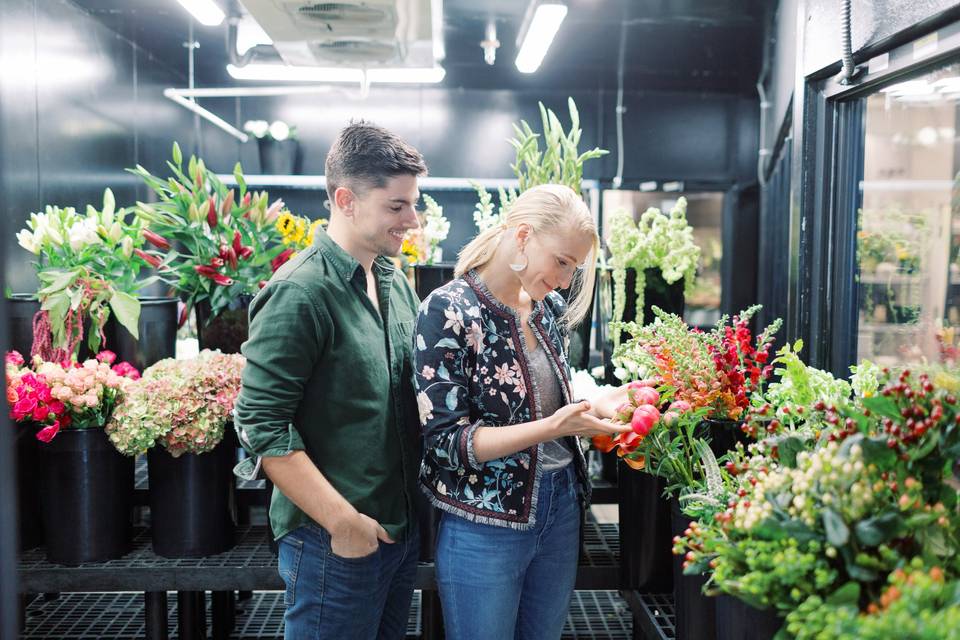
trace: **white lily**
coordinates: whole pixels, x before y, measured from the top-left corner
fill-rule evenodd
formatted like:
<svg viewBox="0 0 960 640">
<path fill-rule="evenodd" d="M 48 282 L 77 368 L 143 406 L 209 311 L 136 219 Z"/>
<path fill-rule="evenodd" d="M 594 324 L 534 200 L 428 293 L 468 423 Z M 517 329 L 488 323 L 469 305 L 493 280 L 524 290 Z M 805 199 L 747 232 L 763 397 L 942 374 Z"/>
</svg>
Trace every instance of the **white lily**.
<svg viewBox="0 0 960 640">
<path fill-rule="evenodd" d="M 39 255 L 41 248 L 41 244 L 37 239 L 34 234 L 25 229 L 17 233 L 16 237 L 20 246 L 34 254 Z"/>
</svg>

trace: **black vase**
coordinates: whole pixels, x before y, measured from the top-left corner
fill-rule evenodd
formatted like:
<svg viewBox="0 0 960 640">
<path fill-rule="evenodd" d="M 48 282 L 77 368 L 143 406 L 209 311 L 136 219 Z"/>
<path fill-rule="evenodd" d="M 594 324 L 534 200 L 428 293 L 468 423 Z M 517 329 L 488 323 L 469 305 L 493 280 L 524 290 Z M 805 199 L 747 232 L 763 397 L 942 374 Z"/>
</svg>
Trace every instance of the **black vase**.
<svg viewBox="0 0 960 640">
<path fill-rule="evenodd" d="M 201 454 L 185 453 L 175 458 L 159 445 L 148 450 L 149 503 L 150 507 L 153 551 L 158 555 L 173 558 L 203 557 L 227 551 L 235 545 L 236 502 L 234 477 L 232 473 L 236 443 L 230 435 L 233 429 L 229 426 L 224 438 L 212 451 Z"/>
<path fill-rule="evenodd" d="M 596 283 L 593 291 L 591 292 L 589 310 L 578 326 L 572 328 L 570 335 L 569 355 L 568 359 L 571 367 L 575 369 L 585 370 L 589 367 L 590 357 L 590 340 L 593 327 L 593 317 L 596 299 Z M 571 289 L 564 289 L 559 292 L 568 303 L 572 293 Z"/>
<path fill-rule="evenodd" d="M 735 448 L 737 443 L 749 444 L 751 440 L 740 428 L 741 421 L 708 419 L 701 422 L 699 426 L 710 439 L 710 448 L 714 455 L 718 458 Z"/>
<path fill-rule="evenodd" d="M 244 294 L 231 301 L 229 305 L 215 317 L 211 317 L 211 308 L 208 300 L 203 300 L 196 305 L 198 341 L 200 349 L 218 349 L 224 353 L 240 353 L 241 346 L 248 336 L 248 309 L 253 296 Z"/>
<path fill-rule="evenodd" d="M 644 472 L 633 470 L 621 461 L 617 480 L 619 509 L 619 529 L 621 556 L 620 573 L 620 589 L 641 590 L 647 593 L 669 593 L 673 589 L 671 520 L 670 503 L 663 495 L 665 484 L 663 479 Z"/>
<path fill-rule="evenodd" d="M 126 329 L 117 323 L 113 323 L 111 335 L 108 335 L 108 348 L 116 353 L 119 361 L 129 362 L 140 371 L 163 359 L 175 356 L 176 336 L 178 325 L 178 299 L 169 297 L 140 297 L 141 308 L 138 326 L 139 339 L 135 339 Z"/>
<path fill-rule="evenodd" d="M 682 567 L 683 559 L 679 556 L 673 556 L 673 564 L 674 596 L 676 640 L 715 640 L 716 632 L 716 608 L 713 598 L 704 595 L 702 589 L 708 579 L 704 575 L 684 576 Z M 673 536 L 681 536 L 692 520 L 683 514 L 677 502 L 671 500 L 671 523 Z"/>
<path fill-rule="evenodd" d="M 8 331 L 8 350 L 18 351 L 25 359 L 29 361 L 33 340 L 33 317 L 40 309 L 40 303 L 35 298 L 34 294 L 17 293 L 12 295 L 7 301 Z"/>
<path fill-rule="evenodd" d="M 771 609 L 757 609 L 737 598 L 723 594 L 715 598 L 716 618 L 716 640 L 771 640 L 782 626 L 784 621 Z"/>
<path fill-rule="evenodd" d="M 70 565 L 117 559 L 129 550 L 134 482 L 134 458 L 121 455 L 110 442 L 104 430 L 100 428 L 81 429 L 69 428 L 61 431 L 48 444 L 42 444 L 42 505 L 47 557 L 51 562 Z"/>
<path fill-rule="evenodd" d="M 291 175 L 300 173 L 300 149 L 298 141 L 289 139 L 281 141 L 271 139 L 264 137 L 257 140 L 260 163 L 261 173 L 272 175 Z"/>
<path fill-rule="evenodd" d="M 42 459 L 41 443 L 35 437 L 37 430 L 33 425 L 14 425 L 17 480 L 17 516 L 19 532 L 19 547 L 20 551 L 34 548 L 43 543 L 43 530 L 41 505 Z"/>
<path fill-rule="evenodd" d="M 414 265 L 414 276 L 415 290 L 419 299 L 423 300 L 434 290 L 453 280 L 454 278 L 454 265 L 450 264 L 437 264 L 433 265 Z"/>
</svg>

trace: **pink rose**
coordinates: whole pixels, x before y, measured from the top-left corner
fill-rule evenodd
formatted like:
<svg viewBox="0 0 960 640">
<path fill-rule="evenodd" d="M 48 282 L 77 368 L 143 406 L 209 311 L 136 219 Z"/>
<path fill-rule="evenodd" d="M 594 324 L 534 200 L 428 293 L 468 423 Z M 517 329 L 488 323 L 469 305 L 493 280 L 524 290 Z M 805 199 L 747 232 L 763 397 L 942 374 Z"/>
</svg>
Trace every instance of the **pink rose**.
<svg viewBox="0 0 960 640">
<path fill-rule="evenodd" d="M 115 353 L 111 351 L 107 350 L 103 350 L 96 356 L 96 360 L 108 364 L 113 364 L 117 357 Z"/>
<path fill-rule="evenodd" d="M 646 436 L 657 422 L 660 418 L 660 413 L 655 406 L 646 404 L 637 407 L 632 417 L 631 424 L 633 431 L 642 436 Z"/>
</svg>

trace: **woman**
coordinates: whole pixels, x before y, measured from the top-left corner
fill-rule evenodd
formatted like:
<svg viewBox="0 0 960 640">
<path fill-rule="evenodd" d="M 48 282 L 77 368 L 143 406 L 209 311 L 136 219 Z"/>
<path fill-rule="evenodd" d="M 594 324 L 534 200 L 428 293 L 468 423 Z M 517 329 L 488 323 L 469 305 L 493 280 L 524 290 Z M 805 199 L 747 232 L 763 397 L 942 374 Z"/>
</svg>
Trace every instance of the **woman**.
<svg viewBox="0 0 960 640">
<path fill-rule="evenodd" d="M 420 477 L 422 490 L 442 513 L 436 552 L 437 577 L 447 638 L 560 638 L 576 577 L 582 509 L 590 492 L 579 436 L 611 435 L 630 429 L 604 421 L 626 397 L 622 387 L 591 403 L 573 401 L 565 352 L 568 328 L 583 320 L 591 304 L 599 242 L 592 216 L 583 201 L 568 186 L 544 185 L 525 191 L 510 208 L 501 226 L 482 232 L 461 251 L 452 282 L 434 291 L 420 306 L 415 333 L 416 387 L 426 449 Z M 555 289 L 572 287 L 573 295 L 568 307 Z"/>
</svg>

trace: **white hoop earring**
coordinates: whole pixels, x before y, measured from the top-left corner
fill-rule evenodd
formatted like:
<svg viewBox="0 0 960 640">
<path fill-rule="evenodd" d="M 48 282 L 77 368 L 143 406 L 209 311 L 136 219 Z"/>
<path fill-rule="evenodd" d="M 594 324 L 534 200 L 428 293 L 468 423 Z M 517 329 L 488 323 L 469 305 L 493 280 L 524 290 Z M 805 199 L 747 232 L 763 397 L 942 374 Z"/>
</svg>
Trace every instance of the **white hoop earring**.
<svg viewBox="0 0 960 640">
<path fill-rule="evenodd" d="M 523 261 L 522 263 L 510 263 L 509 266 L 513 271 L 518 273 L 523 271 L 527 268 L 529 261 L 528 257 L 522 251 L 520 255 Z"/>
</svg>

